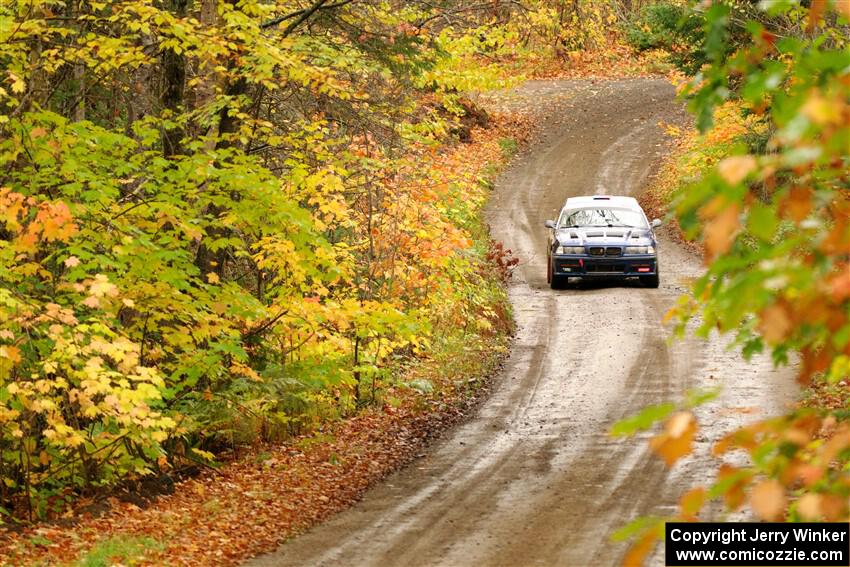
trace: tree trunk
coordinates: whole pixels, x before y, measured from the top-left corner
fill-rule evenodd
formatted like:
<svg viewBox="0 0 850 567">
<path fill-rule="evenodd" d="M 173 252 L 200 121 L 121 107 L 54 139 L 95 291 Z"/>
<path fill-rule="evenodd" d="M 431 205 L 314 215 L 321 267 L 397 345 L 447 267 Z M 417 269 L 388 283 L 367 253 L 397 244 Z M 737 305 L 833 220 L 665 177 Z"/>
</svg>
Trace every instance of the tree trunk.
<svg viewBox="0 0 850 567">
<path fill-rule="evenodd" d="M 186 73 L 186 58 L 172 50 L 165 50 L 162 55 L 163 79 L 163 86 L 160 97 L 160 101 L 163 109 L 171 110 L 173 115 L 178 114 L 183 102 Z M 171 128 L 163 129 L 162 137 L 163 153 L 166 157 L 178 154 L 181 150 L 181 143 L 184 133 L 182 128 L 176 126 Z M 179 17 L 185 16 L 189 0 L 171 0 L 168 7 Z"/>
</svg>

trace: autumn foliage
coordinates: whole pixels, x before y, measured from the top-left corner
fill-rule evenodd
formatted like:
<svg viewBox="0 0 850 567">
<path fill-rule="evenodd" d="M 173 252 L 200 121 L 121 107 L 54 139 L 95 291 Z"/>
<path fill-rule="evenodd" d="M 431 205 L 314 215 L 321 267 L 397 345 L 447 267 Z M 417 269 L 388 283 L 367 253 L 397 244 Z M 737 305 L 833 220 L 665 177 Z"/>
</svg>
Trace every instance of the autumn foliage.
<svg viewBox="0 0 850 567">
<path fill-rule="evenodd" d="M 189 1 L 65 2 L 5 2 L 0 9 L 0 334 L 0 519 L 35 519 L 64 513 L 75 497 L 131 479 L 214 464 L 216 451 L 258 439 L 275 440 L 304 432 L 372 404 L 392 404 L 393 387 L 429 389 L 428 383 L 406 384 L 403 369 L 435 352 L 505 336 L 510 327 L 502 281 L 510 267 L 492 270 L 490 248 L 479 214 L 488 190 L 486 179 L 504 158 L 494 139 L 486 151 L 464 160 L 444 148 L 477 125 L 461 118 L 473 107 L 461 97 L 466 91 L 504 85 L 499 58 L 518 38 L 506 25 L 485 36 L 477 29 L 490 15 L 456 21 L 426 4 Z"/>
<path fill-rule="evenodd" d="M 835 384 L 847 379 L 850 368 L 850 143 L 850 51 L 847 44 L 850 17 L 847 2 L 812 2 L 808 8 L 789 2 L 765 3 L 760 10 L 735 1 L 719 1 L 693 6 L 703 23 L 703 41 L 698 50 L 707 63 L 683 85 L 683 93 L 696 117 L 701 134 L 677 132 L 682 146 L 673 169 L 680 178 L 663 189 L 686 235 L 699 240 L 708 270 L 668 315 L 682 333 L 694 328 L 698 334 L 730 333 L 745 356 L 768 351 L 776 364 L 796 364 L 801 384 Z M 827 408 L 814 403 L 786 415 L 744 427 L 715 442 L 713 452 L 718 461 L 717 477 L 709 488 L 697 488 L 682 497 L 680 518 L 690 521 L 708 517 L 707 502 L 721 500 L 730 511 L 748 504 L 756 517 L 767 521 L 846 520 L 848 491 L 847 465 L 850 454 L 845 398 Z M 628 423 L 647 427 L 654 420 L 667 419 L 664 431 L 651 444 L 670 466 L 691 452 L 686 433 L 675 437 L 685 419 L 673 404 L 653 408 Z M 635 523 L 623 533 L 640 534 L 628 560 L 638 563 L 653 548 L 649 543 L 664 534 L 660 522 Z"/>
</svg>

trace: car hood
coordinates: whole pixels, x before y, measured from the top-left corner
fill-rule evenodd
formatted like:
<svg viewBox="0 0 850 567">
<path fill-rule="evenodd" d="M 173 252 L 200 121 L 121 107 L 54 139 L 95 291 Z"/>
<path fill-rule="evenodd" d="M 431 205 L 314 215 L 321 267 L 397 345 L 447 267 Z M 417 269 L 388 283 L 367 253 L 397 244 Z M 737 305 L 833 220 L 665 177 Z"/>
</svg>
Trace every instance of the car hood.
<svg viewBox="0 0 850 567">
<path fill-rule="evenodd" d="M 608 228 L 587 227 L 589 228 L 569 228 L 556 230 L 556 240 L 560 245 L 567 246 L 602 245 L 622 245 L 637 246 L 653 244 L 652 232 L 648 229 L 614 227 Z"/>
</svg>

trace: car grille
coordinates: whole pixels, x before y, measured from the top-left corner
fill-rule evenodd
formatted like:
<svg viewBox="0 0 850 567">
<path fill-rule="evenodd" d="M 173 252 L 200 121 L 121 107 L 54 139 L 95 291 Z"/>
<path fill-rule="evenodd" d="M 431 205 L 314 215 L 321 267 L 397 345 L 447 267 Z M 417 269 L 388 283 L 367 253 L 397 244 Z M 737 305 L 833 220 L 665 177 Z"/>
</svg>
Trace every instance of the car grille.
<svg viewBox="0 0 850 567">
<path fill-rule="evenodd" d="M 589 248 L 589 254 L 593 256 L 603 256 L 614 257 L 622 255 L 622 247 L 611 247 L 593 246 Z"/>
<path fill-rule="evenodd" d="M 625 264 L 587 264 L 585 267 L 585 271 L 588 273 L 625 273 Z"/>
</svg>

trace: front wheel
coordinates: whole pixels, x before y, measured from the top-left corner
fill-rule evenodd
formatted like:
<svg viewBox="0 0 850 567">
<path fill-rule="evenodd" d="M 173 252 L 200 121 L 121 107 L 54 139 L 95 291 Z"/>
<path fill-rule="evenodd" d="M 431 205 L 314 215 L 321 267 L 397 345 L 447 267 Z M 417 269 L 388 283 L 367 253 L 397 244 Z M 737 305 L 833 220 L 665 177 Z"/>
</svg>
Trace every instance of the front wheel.
<svg viewBox="0 0 850 567">
<path fill-rule="evenodd" d="M 547 280 L 550 285 L 550 289 L 562 289 L 568 281 L 568 277 L 557 275 L 554 272 L 554 266 L 550 256 L 548 261 Z"/>
<path fill-rule="evenodd" d="M 648 276 L 641 276 L 640 280 L 643 285 L 650 288 L 658 288 L 660 283 L 659 273 L 656 270 L 656 274 Z"/>
</svg>

